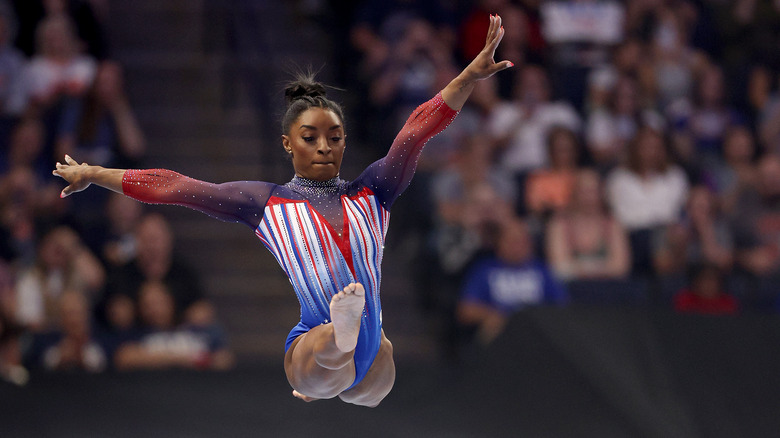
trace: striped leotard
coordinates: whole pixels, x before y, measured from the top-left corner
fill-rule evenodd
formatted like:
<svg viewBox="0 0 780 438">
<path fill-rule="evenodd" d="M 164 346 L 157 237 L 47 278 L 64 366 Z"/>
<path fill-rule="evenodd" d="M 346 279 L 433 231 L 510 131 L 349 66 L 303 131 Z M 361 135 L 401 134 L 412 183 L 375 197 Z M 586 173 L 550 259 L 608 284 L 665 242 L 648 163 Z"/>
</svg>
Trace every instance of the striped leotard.
<svg viewBox="0 0 780 438">
<path fill-rule="evenodd" d="M 352 386 L 360 382 L 366 374 L 379 350 L 382 326 L 380 297 L 381 263 L 390 207 L 410 182 L 423 146 L 430 138 L 443 130 L 457 115 L 439 95 L 418 107 L 409 118 L 385 157 L 373 163 L 355 181 L 347 182 L 337 177 L 328 181 L 313 181 L 298 177 L 283 185 L 254 181 L 245 181 L 214 184 L 196 180 L 168 170 L 127 170 L 123 177 L 123 190 L 126 195 L 145 202 L 183 205 L 203 212 L 222 220 L 243 223 L 253 228 L 257 236 L 271 252 L 287 275 L 301 305 L 301 320 L 288 335 L 285 350 L 289 348 L 294 339 L 318 325 L 330 322 L 329 306 L 332 296 L 352 282 L 360 282 L 366 290 L 366 300 L 355 354 L 356 378 Z"/>
</svg>

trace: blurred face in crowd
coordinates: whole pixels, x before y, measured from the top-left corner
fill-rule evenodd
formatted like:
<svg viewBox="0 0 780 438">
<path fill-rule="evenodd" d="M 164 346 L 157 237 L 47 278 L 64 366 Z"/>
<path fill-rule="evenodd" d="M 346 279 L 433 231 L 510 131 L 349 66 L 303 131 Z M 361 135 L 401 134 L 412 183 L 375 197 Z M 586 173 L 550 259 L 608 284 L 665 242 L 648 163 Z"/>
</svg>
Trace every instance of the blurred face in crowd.
<svg viewBox="0 0 780 438">
<path fill-rule="evenodd" d="M 463 179 L 465 184 L 476 184 L 484 181 L 490 165 L 489 153 L 489 149 L 486 144 L 481 143 L 481 139 L 475 136 L 464 142 L 459 150 L 458 159 L 459 170 Z"/>
<path fill-rule="evenodd" d="M 555 169 L 571 169 L 576 168 L 578 156 L 578 143 L 575 134 L 566 128 L 553 128 L 549 135 L 549 150 L 551 166 Z"/>
<path fill-rule="evenodd" d="M 519 220 L 510 220 L 502 226 L 497 247 L 497 254 L 500 259 L 508 263 L 517 264 L 523 263 L 531 259 L 533 252 L 532 241 L 526 224 Z"/>
<path fill-rule="evenodd" d="M 775 155 L 766 155 L 760 162 L 758 167 L 759 189 L 763 196 L 768 197 L 775 197 L 780 196 L 780 158 Z"/>
<path fill-rule="evenodd" d="M 65 59 L 70 58 L 78 52 L 78 42 L 74 33 L 72 25 L 69 19 L 63 15 L 58 15 L 44 19 L 39 25 L 37 31 L 38 53 L 47 58 L 60 59 Z"/>
<path fill-rule="evenodd" d="M 528 27 L 528 18 L 525 12 L 520 8 L 512 5 L 508 5 L 500 10 L 505 33 L 500 46 L 499 45 L 500 58 L 513 60 L 515 62 L 521 61 L 524 57 L 524 49 L 526 46 L 529 32 Z M 496 11 L 499 9 L 487 9 L 491 11 Z"/>
<path fill-rule="evenodd" d="M 89 313 L 89 306 L 86 297 L 81 293 L 74 291 L 65 291 L 60 298 L 60 313 L 62 329 L 65 334 L 70 337 L 83 339 L 89 337 L 89 322 L 90 318 Z"/>
<path fill-rule="evenodd" d="M 173 236 L 168 224 L 162 216 L 156 214 L 152 214 L 143 218 L 136 229 L 137 253 L 137 258 L 139 265 L 148 278 L 161 279 L 167 272 L 170 267 L 173 245 Z"/>
<path fill-rule="evenodd" d="M 48 269 L 64 269 L 72 263 L 72 259 L 75 249 L 82 244 L 76 233 L 66 227 L 60 227 L 55 229 L 45 236 L 40 248 L 39 254 L 40 262 Z"/>
<path fill-rule="evenodd" d="M 690 192 L 688 202 L 688 213 L 691 218 L 696 219 L 704 219 L 711 216 L 714 211 L 714 202 L 713 195 L 707 187 L 703 186 L 695 186 Z"/>
<path fill-rule="evenodd" d="M 124 195 L 116 193 L 111 193 L 107 206 L 107 216 L 115 232 L 122 233 L 126 233 L 131 231 L 138 221 L 141 216 L 143 207 L 140 203 Z"/>
<path fill-rule="evenodd" d="M 578 173 L 573 195 L 573 205 L 580 210 L 585 211 L 590 211 L 601 210 L 602 206 L 601 182 L 599 174 L 592 170 L 583 170 Z"/>
<path fill-rule="evenodd" d="M 700 103 L 705 106 L 714 106 L 719 104 L 722 102 L 724 95 L 724 90 L 723 73 L 719 68 L 712 66 L 705 69 L 701 76 L 699 84 L 699 95 Z"/>
<path fill-rule="evenodd" d="M 488 111 L 493 105 L 499 101 L 498 90 L 498 83 L 495 75 L 488 78 L 477 82 L 471 95 L 469 98 L 470 103 L 475 105 L 484 111 Z"/>
<path fill-rule="evenodd" d="M 738 126 L 732 128 L 728 131 L 724 140 L 724 157 L 728 163 L 749 163 L 752 159 L 755 151 L 755 147 L 753 137 L 749 130 L 743 126 Z"/>
<path fill-rule="evenodd" d="M 631 39 L 618 46 L 615 53 L 614 62 L 617 69 L 623 72 L 628 72 L 633 71 L 636 69 L 640 62 L 642 51 L 641 43 L 635 39 Z"/>
<path fill-rule="evenodd" d="M 638 105 L 638 91 L 636 81 L 628 77 L 624 76 L 620 78 L 615 86 L 613 100 L 614 98 L 614 109 L 616 113 L 624 115 L 632 115 L 637 111 Z"/>
<path fill-rule="evenodd" d="M 667 159 L 664 141 L 661 135 L 651 129 L 643 129 L 638 133 L 638 137 L 636 141 L 635 150 L 637 165 L 641 172 L 656 172 L 662 170 Z"/>
<path fill-rule="evenodd" d="M 108 301 L 106 308 L 106 318 L 113 329 L 120 330 L 127 330 L 133 327 L 135 319 L 135 305 L 130 297 L 122 294 L 114 294 Z"/>
<path fill-rule="evenodd" d="M 545 72 L 541 68 L 534 66 L 526 66 L 519 72 L 519 82 L 518 93 L 516 98 L 523 103 L 531 105 L 548 101 L 550 97 L 548 80 Z"/>
<path fill-rule="evenodd" d="M 166 329 L 171 328 L 174 324 L 175 308 L 174 301 L 164 284 L 157 282 L 147 282 L 141 288 L 139 292 L 139 315 L 143 323 L 148 326 L 158 329 Z"/>
<path fill-rule="evenodd" d="M 112 62 L 103 62 L 97 72 L 94 85 L 96 96 L 99 102 L 107 106 L 114 102 L 121 97 L 123 88 L 123 80 L 121 67 L 117 64 Z"/>
<path fill-rule="evenodd" d="M 23 119 L 15 128 L 11 137 L 10 150 L 10 159 L 13 164 L 19 166 L 28 166 L 32 165 L 34 160 L 40 155 L 44 142 L 44 127 L 42 123 L 35 119 Z"/>
<path fill-rule="evenodd" d="M 693 284 L 693 292 L 704 298 L 715 298 L 721 293 L 721 278 L 719 273 L 715 267 L 708 267 L 699 272 L 694 279 Z"/>
</svg>

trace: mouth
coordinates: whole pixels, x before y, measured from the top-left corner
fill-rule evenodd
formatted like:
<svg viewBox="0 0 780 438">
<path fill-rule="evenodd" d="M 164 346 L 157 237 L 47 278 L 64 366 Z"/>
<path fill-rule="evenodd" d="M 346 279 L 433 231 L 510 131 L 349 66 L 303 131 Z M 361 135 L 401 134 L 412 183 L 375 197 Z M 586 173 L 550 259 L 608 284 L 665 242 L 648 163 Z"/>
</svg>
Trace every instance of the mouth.
<svg viewBox="0 0 780 438">
<path fill-rule="evenodd" d="M 333 162 L 315 162 L 312 164 L 317 165 L 332 165 L 335 163 Z"/>
</svg>

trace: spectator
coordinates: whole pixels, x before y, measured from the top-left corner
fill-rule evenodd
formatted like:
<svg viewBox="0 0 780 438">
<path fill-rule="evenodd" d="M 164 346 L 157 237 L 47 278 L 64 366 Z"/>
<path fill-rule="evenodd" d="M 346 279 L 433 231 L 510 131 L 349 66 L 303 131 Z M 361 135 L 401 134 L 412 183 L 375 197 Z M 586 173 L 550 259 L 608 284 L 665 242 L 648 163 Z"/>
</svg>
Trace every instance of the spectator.
<svg viewBox="0 0 780 438">
<path fill-rule="evenodd" d="M 780 157 L 769 153 L 759 161 L 757 168 L 757 181 L 755 189 L 747 188 L 740 193 L 736 209 L 739 213 L 735 219 L 735 244 L 737 251 L 737 260 L 740 265 L 749 272 L 758 275 L 776 275 L 780 266 L 780 250 L 777 245 L 780 240 Z"/>
<path fill-rule="evenodd" d="M 722 142 L 725 134 L 730 126 L 744 123 L 743 117 L 735 110 L 726 104 L 725 87 L 723 72 L 718 66 L 709 65 L 702 69 L 698 77 L 695 98 L 691 101 L 680 101 L 668 108 L 669 116 L 673 123 L 672 141 L 675 152 L 682 162 L 697 170 L 714 164 L 720 161 L 722 156 Z"/>
<path fill-rule="evenodd" d="M 645 56 L 645 45 L 636 37 L 626 39 L 613 49 L 613 53 L 611 59 L 595 68 L 588 75 L 588 95 L 585 110 L 589 113 L 599 109 L 605 109 L 612 105 L 614 90 L 619 78 L 624 77 L 635 78 L 639 84 L 639 100 L 641 108 L 653 103 L 652 92 L 653 86 L 648 84 L 653 79 L 648 67 L 648 63 Z"/>
<path fill-rule="evenodd" d="M 439 263 L 444 273 L 451 275 L 459 275 L 476 256 L 487 249 L 492 249 L 493 239 L 490 234 L 493 227 L 511 215 L 517 196 L 511 177 L 501 170 L 491 165 L 488 155 L 490 151 L 478 138 L 473 138 L 462 146 L 454 167 L 439 173 L 434 179 L 432 190 L 437 212 L 433 241 Z"/>
<path fill-rule="evenodd" d="M 501 44 L 497 49 L 496 58 L 510 60 L 517 65 L 522 65 L 527 62 L 540 62 L 541 58 L 538 47 L 533 47 L 532 36 L 533 31 L 527 13 L 520 7 L 507 0 L 481 0 L 476 3 L 471 11 L 467 13 L 460 26 L 458 47 L 461 61 L 472 60 L 482 49 L 484 45 L 484 38 L 480 38 L 488 29 L 488 15 L 497 13 L 501 16 L 505 31 Z M 511 75 L 493 77 L 494 81 L 499 82 L 500 96 L 511 97 Z M 510 79 L 505 82 L 504 78 Z"/>
<path fill-rule="evenodd" d="M 659 2 L 655 8 L 655 24 L 650 31 L 651 35 L 651 60 L 656 92 L 656 107 L 665 108 L 676 101 L 689 99 L 693 94 L 696 73 L 706 62 L 706 56 L 691 47 L 688 40 L 689 29 L 683 16 L 676 14 L 672 8 L 667 7 Z"/>
<path fill-rule="evenodd" d="M 670 275 L 684 270 L 686 266 L 704 264 L 713 266 L 724 273 L 730 271 L 733 261 L 733 237 L 729 226 L 723 217 L 719 214 L 713 194 L 706 186 L 695 186 L 690 192 L 685 215 L 682 220 L 668 226 L 658 235 L 658 240 L 654 255 L 654 264 L 657 272 L 662 275 Z"/>
<path fill-rule="evenodd" d="M 59 298 L 59 327 L 54 331 L 50 333 L 39 335 L 30 360 L 32 366 L 51 371 L 57 371 L 80 370 L 90 372 L 100 372 L 105 370 L 109 363 L 110 353 L 102 342 L 97 339 L 92 331 L 89 304 L 87 298 L 83 293 L 76 291 L 65 291 Z"/>
<path fill-rule="evenodd" d="M 104 308 L 105 314 L 102 315 L 98 314 L 98 318 L 103 324 L 108 335 L 112 337 L 114 342 L 119 343 L 129 339 L 135 334 L 136 324 L 136 305 L 132 298 L 126 295 L 119 293 L 114 293 L 107 297 Z"/>
<path fill-rule="evenodd" d="M 624 4 L 614 0 L 559 0 L 542 2 L 540 9 L 545 40 L 549 43 L 551 52 L 551 65 L 563 96 L 577 108 L 582 108 L 584 103 L 586 78 L 590 69 L 608 60 L 609 48 L 623 40 L 625 15 Z"/>
<path fill-rule="evenodd" d="M 369 93 L 373 105 L 380 107 L 391 107 L 397 109 L 394 120 L 400 124 L 404 123 L 400 114 L 406 114 L 428 96 L 437 92 L 456 71 L 456 67 L 454 63 L 449 49 L 443 41 L 437 38 L 434 27 L 426 20 L 412 20 L 405 25 L 404 30 L 398 41 L 390 45 L 391 56 L 387 59 L 383 67 L 372 80 Z"/>
<path fill-rule="evenodd" d="M 731 295 L 724 291 L 723 272 L 716 266 L 705 264 L 696 266 L 691 270 L 689 287 L 681 290 L 674 296 L 674 310 L 680 313 L 695 313 L 717 315 L 735 314 L 739 311 L 737 300 Z"/>
<path fill-rule="evenodd" d="M 145 139 L 133 112 L 125 95 L 121 68 L 117 63 L 105 62 L 98 67 L 95 80 L 86 95 L 82 105 L 75 110 L 78 114 L 66 118 L 74 121 L 72 126 L 61 126 L 58 133 L 57 156 L 72 155 L 92 164 L 110 167 L 130 168 L 137 167 L 145 151 Z"/>
<path fill-rule="evenodd" d="M 54 229 L 44 236 L 39 246 L 36 265 L 20 273 L 16 286 L 16 320 L 27 329 L 38 332 L 47 330 L 56 326 L 58 319 L 57 304 L 60 297 L 66 290 L 74 290 L 91 296 L 102 287 L 105 277 L 103 267 L 90 251 L 83 246 L 79 237 L 69 228 L 62 226 Z"/>
<path fill-rule="evenodd" d="M 109 224 L 109 228 L 102 247 L 102 257 L 112 267 L 121 267 L 137 257 L 137 242 L 134 232 L 142 216 L 143 210 L 143 205 L 121 194 L 110 194 L 106 211 Z"/>
<path fill-rule="evenodd" d="M 525 203 L 530 213 L 546 217 L 551 213 L 566 208 L 570 201 L 575 181 L 577 169 L 579 165 L 579 152 L 580 146 L 576 136 L 570 129 L 555 126 L 551 128 L 548 136 L 547 145 L 549 160 L 549 168 L 536 170 L 528 178 L 526 186 Z"/>
<path fill-rule="evenodd" d="M 502 332 L 509 317 L 514 313 L 527 306 L 546 304 L 564 304 L 567 300 L 566 292 L 554 277 L 546 265 L 535 258 L 533 246 L 526 224 L 519 220 L 510 220 L 502 226 L 497 245 L 496 255 L 488 258 L 477 264 L 470 270 L 465 279 L 460 302 L 457 309 L 458 320 L 462 325 L 476 328 L 478 340 L 484 344 L 489 343 Z"/>
<path fill-rule="evenodd" d="M 553 217 L 549 224 L 547 235 L 547 253 L 551 267 L 559 278 L 569 280 L 614 279 L 624 279 L 629 273 L 631 258 L 628 240 L 622 225 L 606 212 L 599 174 L 592 170 L 581 170 L 577 175 L 572 201 L 569 207 Z"/>
<path fill-rule="evenodd" d="M 202 303 L 208 305 L 203 295 L 196 273 L 178 257 L 174 255 L 173 234 L 167 221 L 160 214 L 147 214 L 141 219 L 136 228 L 135 233 L 137 255 L 134 260 L 111 271 L 107 282 L 105 298 L 116 293 L 131 297 L 138 304 L 138 292 L 142 284 L 148 282 L 162 282 L 173 297 L 176 321 L 185 317 L 191 306 Z"/>
<path fill-rule="evenodd" d="M 778 76 L 777 71 L 771 72 L 767 68 L 761 67 L 756 67 L 753 72 L 750 79 L 750 92 L 751 103 L 755 112 L 755 119 L 758 136 L 763 149 L 775 154 L 780 153 L 780 90 L 778 90 L 776 85 L 773 91 L 770 84 L 778 82 Z M 771 78 L 772 74 L 776 78 Z"/>
<path fill-rule="evenodd" d="M 412 22 L 427 22 L 431 27 L 436 39 L 451 45 L 454 40 L 454 34 L 451 15 L 439 2 L 419 2 L 399 0 L 392 0 L 384 2 L 365 2 L 357 8 L 355 22 L 351 31 L 351 37 L 352 44 L 362 55 L 364 59 L 363 68 L 368 77 L 378 72 L 392 55 L 392 46 L 408 35 L 408 29 Z"/>
<path fill-rule="evenodd" d="M 628 145 L 642 126 L 649 126 L 660 132 L 665 128 L 662 116 L 653 110 L 641 110 L 639 99 L 639 90 L 637 81 L 629 76 L 621 76 L 617 80 L 608 97 L 606 106 L 594 109 L 587 120 L 586 135 L 587 145 L 596 165 L 603 170 L 608 170 L 624 162 Z"/>
<path fill-rule="evenodd" d="M 10 267 L 0 257 L 0 378 L 20 386 L 25 385 L 29 378 L 27 370 L 21 366 L 21 355 L 19 338 L 22 332 L 21 328 L 13 320 L 13 311 L 15 299 L 13 288 L 13 280 Z"/>
<path fill-rule="evenodd" d="M 735 213 L 735 207 L 738 201 L 738 197 L 744 190 L 755 190 L 756 168 L 754 161 L 756 150 L 753 134 L 747 127 L 739 125 L 731 128 L 725 133 L 723 145 L 724 161 L 705 170 L 704 180 L 713 187 L 722 211 L 727 215 L 732 217 Z"/>
<path fill-rule="evenodd" d="M 688 184 L 685 174 L 679 167 L 669 161 L 663 137 L 653 129 L 646 127 L 641 129 L 629 147 L 627 164 L 612 171 L 607 178 L 606 189 L 608 202 L 617 219 L 630 234 L 634 268 L 637 273 L 649 271 L 652 267 L 651 257 L 653 233 L 661 227 L 671 224 L 677 220 L 687 198 Z"/>
<path fill-rule="evenodd" d="M 116 367 L 121 370 L 171 368 L 226 369 L 231 367 L 233 362 L 232 353 L 227 349 L 224 335 L 216 328 L 185 326 L 177 327 L 175 323 L 175 305 L 173 297 L 162 283 L 153 281 L 144 284 L 139 293 L 139 314 L 144 328 L 136 341 L 123 344 L 118 349 L 115 356 Z"/>
<path fill-rule="evenodd" d="M 79 54 L 79 44 L 71 22 L 67 16 L 57 15 L 42 20 L 36 32 L 38 51 L 24 71 L 24 80 L 17 94 L 15 94 L 9 103 L 9 110 L 16 114 L 21 114 L 27 110 L 42 111 L 48 109 L 63 97 L 82 97 L 91 85 L 96 73 L 95 59 Z"/>
<path fill-rule="evenodd" d="M 15 22 L 15 18 L 11 9 L 7 3 L 0 2 L 0 115 L 6 116 L 8 102 L 15 88 L 20 87 L 21 74 L 24 69 L 25 61 L 23 54 L 17 49 L 12 44 Z M 5 138 L 3 138 L 0 144 L 5 144 Z"/>
<path fill-rule="evenodd" d="M 85 45 L 86 52 L 91 56 L 100 60 L 104 59 L 107 54 L 107 46 L 103 30 L 105 18 L 104 10 L 106 5 L 101 5 L 104 0 L 11 0 L 20 22 L 20 27 L 16 41 L 16 45 L 28 56 L 34 55 L 36 39 L 36 31 L 41 21 L 53 16 L 65 16 L 74 22 L 76 31 L 81 44 Z"/>
<path fill-rule="evenodd" d="M 551 127 L 559 125 L 565 127 L 576 133 L 579 132 L 581 122 L 579 117 L 572 106 L 565 102 L 551 102 L 551 93 L 547 74 L 541 67 L 529 65 L 521 69 L 517 75 L 518 85 L 513 101 L 496 108 L 487 124 L 488 135 L 494 140 L 502 152 L 501 163 L 508 171 L 520 175 L 547 165 L 547 136 Z"/>
</svg>

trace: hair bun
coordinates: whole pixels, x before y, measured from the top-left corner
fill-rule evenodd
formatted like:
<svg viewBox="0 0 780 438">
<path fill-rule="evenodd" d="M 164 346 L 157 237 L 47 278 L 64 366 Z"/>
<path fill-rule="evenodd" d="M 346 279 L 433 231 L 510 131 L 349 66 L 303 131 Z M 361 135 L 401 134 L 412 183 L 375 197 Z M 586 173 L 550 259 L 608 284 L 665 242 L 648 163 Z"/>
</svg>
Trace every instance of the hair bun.
<svg viewBox="0 0 780 438">
<path fill-rule="evenodd" d="M 285 89 L 285 96 L 288 102 L 291 103 L 296 100 L 305 97 L 317 98 L 318 97 L 325 97 L 327 93 L 326 89 L 324 85 L 314 80 L 313 75 L 305 75 L 301 74 L 293 81 L 289 83 Z"/>
</svg>

